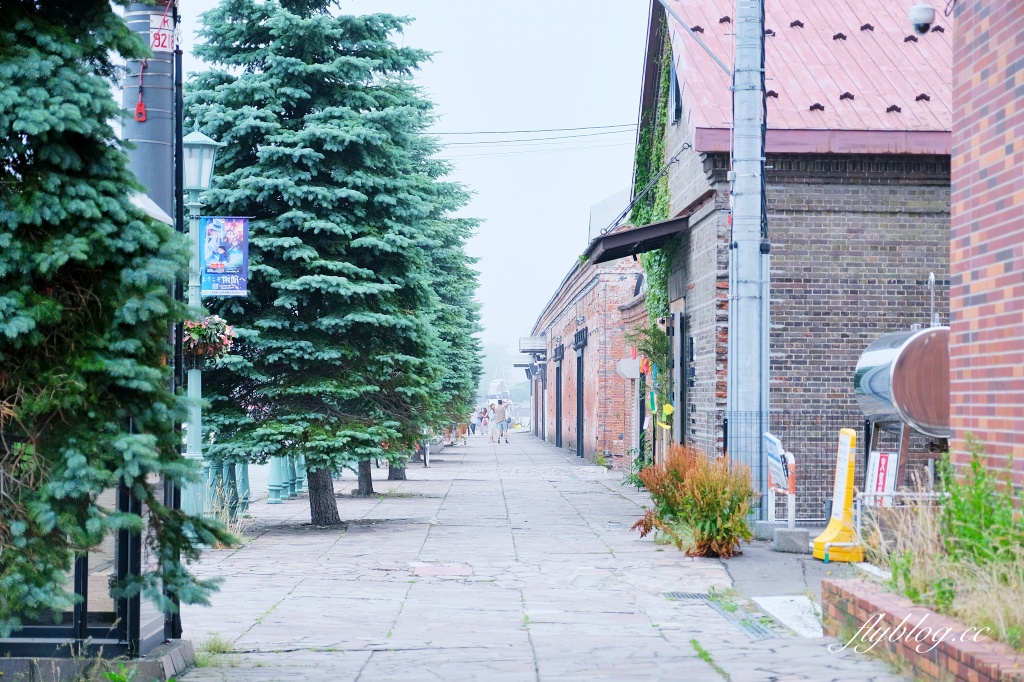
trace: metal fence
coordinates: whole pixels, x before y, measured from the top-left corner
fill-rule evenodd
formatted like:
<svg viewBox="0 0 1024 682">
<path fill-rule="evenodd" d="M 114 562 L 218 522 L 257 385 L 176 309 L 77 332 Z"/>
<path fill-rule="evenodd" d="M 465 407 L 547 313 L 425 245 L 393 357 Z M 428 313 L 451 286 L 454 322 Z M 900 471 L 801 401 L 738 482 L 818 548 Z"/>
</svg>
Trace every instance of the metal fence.
<svg viewBox="0 0 1024 682">
<path fill-rule="evenodd" d="M 687 442 L 711 455 L 721 455 L 728 451 L 731 461 L 748 465 L 755 486 L 762 494 L 767 488 L 767 472 L 763 450 L 763 433 L 765 428 L 781 440 L 785 448 L 796 456 L 797 483 L 797 519 L 804 521 L 824 520 L 827 516 L 833 489 L 839 431 L 843 428 L 853 428 L 860 436 L 863 431 L 863 416 L 855 410 L 779 410 L 770 412 L 766 421 L 761 412 L 709 411 L 690 413 L 688 421 Z M 767 496 L 762 495 L 758 518 L 765 518 L 767 513 Z"/>
</svg>

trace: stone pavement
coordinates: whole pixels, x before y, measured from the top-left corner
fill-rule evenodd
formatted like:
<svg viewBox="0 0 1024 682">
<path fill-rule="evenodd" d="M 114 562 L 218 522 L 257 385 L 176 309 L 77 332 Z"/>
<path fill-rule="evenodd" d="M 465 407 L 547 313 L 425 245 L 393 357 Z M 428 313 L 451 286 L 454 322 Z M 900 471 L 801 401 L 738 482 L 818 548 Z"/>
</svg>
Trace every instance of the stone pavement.
<svg viewBox="0 0 1024 682">
<path fill-rule="evenodd" d="M 827 638 L 800 638 L 777 626 L 769 639 L 752 638 L 718 602 L 684 597 L 671 601 L 665 593 L 705 593 L 730 587 L 730 577 L 719 560 L 688 558 L 671 546 L 661 546 L 629 530 L 647 500 L 645 494 L 621 485 L 621 477 L 554 448 L 525 433 L 514 433 L 509 444 L 489 444 L 482 437 L 438 453 L 428 469 L 411 463 L 408 482 L 387 482 L 384 467 L 375 486 L 381 497 L 360 500 L 347 495 L 356 484 L 351 477 L 335 483 L 344 528 L 311 528 L 307 501 L 303 497 L 273 506 L 260 499 L 250 509 L 257 523 L 242 548 L 207 552 L 196 568 L 200 576 L 225 578 L 210 607 L 184 607 L 185 637 L 201 643 L 213 634 L 230 642 L 233 651 L 184 676 L 181 681 L 486 680 L 673 680 L 753 682 L 775 680 L 900 680 L 885 665 L 856 654 L 829 654 Z"/>
</svg>

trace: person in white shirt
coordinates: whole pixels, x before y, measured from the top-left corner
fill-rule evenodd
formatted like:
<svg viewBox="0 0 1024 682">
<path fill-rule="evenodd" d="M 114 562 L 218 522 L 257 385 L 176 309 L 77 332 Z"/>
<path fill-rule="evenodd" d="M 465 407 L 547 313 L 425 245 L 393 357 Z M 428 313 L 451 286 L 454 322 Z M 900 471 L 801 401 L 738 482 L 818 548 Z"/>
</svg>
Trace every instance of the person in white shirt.
<svg viewBox="0 0 1024 682">
<path fill-rule="evenodd" d="M 500 398 L 494 410 L 494 418 L 497 422 L 498 436 L 498 442 L 500 443 L 503 437 L 508 444 L 507 433 L 508 422 L 506 421 L 508 417 L 507 406 Z"/>
</svg>

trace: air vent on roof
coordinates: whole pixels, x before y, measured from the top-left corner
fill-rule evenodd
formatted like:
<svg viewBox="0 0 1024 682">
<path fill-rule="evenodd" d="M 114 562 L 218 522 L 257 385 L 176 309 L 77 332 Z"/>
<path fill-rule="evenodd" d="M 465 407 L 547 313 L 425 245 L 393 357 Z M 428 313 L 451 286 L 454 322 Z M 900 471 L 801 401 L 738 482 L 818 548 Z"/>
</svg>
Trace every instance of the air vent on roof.
<svg viewBox="0 0 1024 682">
<path fill-rule="evenodd" d="M 823 105 L 819 103 L 815 103 L 810 106 L 809 110 L 812 111 L 824 111 L 825 109 L 824 105 Z"/>
<path fill-rule="evenodd" d="M 777 91 L 772 90 L 768 90 L 766 93 L 766 97 L 771 97 L 778 98 L 779 95 Z"/>
<path fill-rule="evenodd" d="M 691 27 L 691 31 L 695 33 L 704 33 L 704 30 L 702 26 L 698 25 Z"/>
<path fill-rule="evenodd" d="M 890 105 L 886 110 L 887 113 L 891 113 L 893 112 L 897 113 L 901 113 L 902 109 L 897 105 L 893 104 L 895 105 Z"/>
<path fill-rule="evenodd" d="M 918 42 L 918 38 L 913 35 L 909 35 L 904 38 L 904 42 Z"/>
<path fill-rule="evenodd" d="M 732 21 L 730 16 L 726 15 L 727 16 L 724 16 L 719 19 L 719 23 L 731 23 L 731 20 Z"/>
<path fill-rule="evenodd" d="M 799 20 L 795 20 L 791 22 L 790 27 L 798 27 L 802 28 L 804 27 L 804 23 Z"/>
<path fill-rule="evenodd" d="M 873 25 L 869 23 L 864 23 L 860 28 L 861 31 L 871 31 L 875 30 Z"/>
<path fill-rule="evenodd" d="M 920 93 L 922 94 L 917 95 L 915 99 L 915 101 L 930 101 L 930 98 L 931 99 L 929 95 L 925 93 Z"/>
<path fill-rule="evenodd" d="M 940 25 L 936 25 L 932 27 L 931 32 L 940 33 L 944 33 L 945 29 Z"/>
<path fill-rule="evenodd" d="M 855 100 L 855 96 L 851 93 L 849 92 L 845 92 L 840 95 L 840 100 Z"/>
<path fill-rule="evenodd" d="M 847 37 L 844 33 L 840 32 L 835 34 L 834 34 L 832 39 L 835 40 L 845 40 L 848 38 Z"/>
<path fill-rule="evenodd" d="M 766 36 L 775 36 L 776 34 L 774 30 L 770 29 L 766 29 L 765 32 L 764 32 Z"/>
</svg>

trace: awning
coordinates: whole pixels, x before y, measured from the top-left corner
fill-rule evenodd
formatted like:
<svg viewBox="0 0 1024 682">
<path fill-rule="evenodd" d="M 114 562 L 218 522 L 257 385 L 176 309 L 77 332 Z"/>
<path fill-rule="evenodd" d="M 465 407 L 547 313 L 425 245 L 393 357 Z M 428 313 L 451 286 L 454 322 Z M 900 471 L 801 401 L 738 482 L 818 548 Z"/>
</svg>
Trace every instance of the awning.
<svg viewBox="0 0 1024 682">
<path fill-rule="evenodd" d="M 584 253 L 592 263 L 600 263 L 619 259 L 651 251 L 660 248 L 689 227 L 689 217 L 685 216 L 636 228 L 607 234 L 594 239 Z"/>
</svg>

